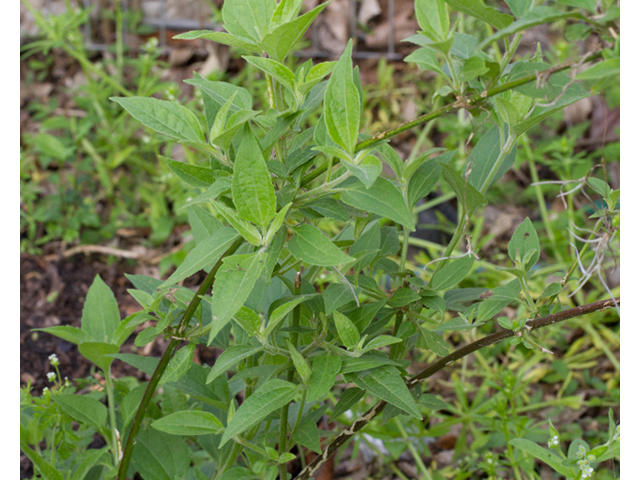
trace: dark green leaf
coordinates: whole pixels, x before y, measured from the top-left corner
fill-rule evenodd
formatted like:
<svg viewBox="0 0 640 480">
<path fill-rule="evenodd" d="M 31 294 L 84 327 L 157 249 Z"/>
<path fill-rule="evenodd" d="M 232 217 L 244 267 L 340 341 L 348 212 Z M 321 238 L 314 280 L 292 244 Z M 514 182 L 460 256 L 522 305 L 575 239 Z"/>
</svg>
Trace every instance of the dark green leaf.
<svg viewBox="0 0 640 480">
<path fill-rule="evenodd" d="M 441 173 L 441 166 L 436 160 L 429 160 L 422 163 L 421 164 L 410 177 L 408 185 L 408 197 L 409 205 L 414 206 L 418 200 L 425 197 L 430 193 L 437 183 Z"/>
<path fill-rule="evenodd" d="M 470 255 L 465 256 L 465 257 L 457 259 L 451 261 L 440 270 L 435 273 L 430 283 L 431 288 L 437 291 L 450 289 L 456 285 L 468 275 L 472 268 L 474 263 L 474 257 Z"/>
<path fill-rule="evenodd" d="M 307 395 L 307 402 L 312 402 L 321 399 L 331 390 L 340 371 L 342 363 L 341 358 L 333 354 L 327 352 L 318 356 L 313 360 L 312 369 Z"/>
<path fill-rule="evenodd" d="M 114 358 L 111 356 L 119 352 L 119 346 L 110 343 L 92 342 L 87 342 L 79 344 L 79 351 L 82 355 L 101 369 L 106 372 L 109 368 Z"/>
<path fill-rule="evenodd" d="M 467 14 L 484 21 L 497 28 L 505 28 L 513 22 L 513 17 L 498 11 L 493 8 L 486 6 L 479 0 L 445 0 L 453 9 Z"/>
<path fill-rule="evenodd" d="M 472 169 L 467 181 L 479 191 L 487 179 L 491 170 L 494 166 L 501 152 L 501 142 L 499 128 L 495 126 L 482 136 L 470 154 L 469 159 Z M 489 186 L 493 184 L 505 175 L 514 163 L 516 156 L 516 149 L 514 148 L 503 161 L 500 167 L 489 184 Z"/>
<path fill-rule="evenodd" d="M 189 185 L 197 187 L 210 187 L 214 181 L 213 174 L 210 168 L 193 165 L 184 162 L 178 161 L 159 155 L 160 158 L 171 171 L 182 180 Z"/>
<path fill-rule="evenodd" d="M 105 426 L 107 417 L 107 408 L 97 400 L 88 396 L 68 394 L 61 394 L 57 395 L 52 395 L 52 399 L 61 409 L 75 420 L 79 422 L 93 427 L 99 429 Z"/>
<path fill-rule="evenodd" d="M 344 253 L 323 234 L 321 230 L 309 224 L 305 224 L 298 227 L 292 228 L 295 234 L 293 238 L 289 241 L 288 248 L 291 254 L 297 259 L 312 265 L 325 266 L 333 266 L 342 265 L 350 262 L 354 259 Z"/>
<path fill-rule="evenodd" d="M 508 250 L 509 256 L 515 263 L 517 259 L 522 260 L 530 249 L 536 250 L 534 254 L 528 261 L 525 266 L 525 270 L 530 270 L 538 261 L 540 254 L 540 246 L 536 231 L 530 219 L 527 217 L 518 227 L 512 236 L 508 246 Z"/>
<path fill-rule="evenodd" d="M 398 370 L 390 365 L 378 368 L 361 372 L 356 375 L 354 381 L 359 387 L 368 391 L 372 394 L 393 405 L 412 416 L 419 419 L 423 418 L 418 408 L 407 387 L 402 379 Z"/>
<path fill-rule="evenodd" d="M 92 284 L 88 291 L 82 314 L 81 325 L 81 329 L 92 337 L 95 341 L 108 343 L 112 341 L 113 334 L 120 323 L 120 316 L 116 299 L 111 290 L 97 274 Z"/>
<path fill-rule="evenodd" d="M 213 414 L 203 411 L 194 411 L 181 411 L 170 414 L 152 422 L 151 426 L 158 430 L 171 435 L 181 435 L 186 436 L 197 435 L 214 434 L 221 433 L 225 426 Z"/>
</svg>

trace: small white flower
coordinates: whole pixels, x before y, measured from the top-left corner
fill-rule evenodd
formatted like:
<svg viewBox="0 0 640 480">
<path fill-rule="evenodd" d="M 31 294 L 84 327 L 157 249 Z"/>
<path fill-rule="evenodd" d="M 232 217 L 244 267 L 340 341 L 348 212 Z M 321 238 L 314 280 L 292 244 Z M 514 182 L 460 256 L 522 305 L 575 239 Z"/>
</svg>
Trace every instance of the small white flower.
<svg viewBox="0 0 640 480">
<path fill-rule="evenodd" d="M 585 479 L 591 477 L 594 471 L 593 468 L 589 467 L 587 467 L 583 469 L 583 472 L 581 478 Z"/>
<path fill-rule="evenodd" d="M 66 387 L 70 386 L 70 383 L 68 377 L 65 377 L 65 383 L 64 383 Z"/>
<path fill-rule="evenodd" d="M 59 365 L 59 360 L 56 354 L 52 354 L 48 357 L 51 364 L 54 367 Z"/>
<path fill-rule="evenodd" d="M 142 142 L 146 144 L 148 144 L 150 142 L 150 138 L 146 135 L 143 135 L 142 138 Z"/>
<path fill-rule="evenodd" d="M 50 382 L 54 382 L 56 377 L 56 374 L 53 372 L 48 372 L 47 375 L 47 377 Z"/>
<path fill-rule="evenodd" d="M 42 392 L 43 394 L 43 395 L 49 392 L 49 391 L 48 387 L 44 387 Z"/>
<path fill-rule="evenodd" d="M 553 436 L 548 442 L 548 447 L 550 448 L 559 444 L 559 441 L 558 436 Z"/>
</svg>

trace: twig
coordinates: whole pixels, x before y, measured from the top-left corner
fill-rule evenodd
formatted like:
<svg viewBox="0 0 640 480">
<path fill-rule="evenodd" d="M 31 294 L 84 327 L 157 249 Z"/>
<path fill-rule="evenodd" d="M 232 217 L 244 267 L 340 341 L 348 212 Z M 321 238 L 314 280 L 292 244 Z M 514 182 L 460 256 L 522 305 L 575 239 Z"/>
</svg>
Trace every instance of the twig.
<svg viewBox="0 0 640 480">
<path fill-rule="evenodd" d="M 517 332 L 505 329 L 485 337 L 469 344 L 438 360 L 405 382 L 409 390 L 452 363 L 482 348 L 512 337 L 517 336 Z M 324 450 L 321 455 L 317 457 L 304 469 L 300 473 L 294 480 L 306 480 L 312 476 L 324 462 L 328 459 L 345 443 L 349 440 L 361 429 L 365 426 L 385 408 L 386 402 L 381 400 L 355 421 L 347 428 L 338 434 L 334 439 Z M 618 306 L 620 305 L 620 298 L 600 301 L 570 309 L 527 322 L 526 329 L 533 330 L 545 327 L 568 319 Z"/>
</svg>

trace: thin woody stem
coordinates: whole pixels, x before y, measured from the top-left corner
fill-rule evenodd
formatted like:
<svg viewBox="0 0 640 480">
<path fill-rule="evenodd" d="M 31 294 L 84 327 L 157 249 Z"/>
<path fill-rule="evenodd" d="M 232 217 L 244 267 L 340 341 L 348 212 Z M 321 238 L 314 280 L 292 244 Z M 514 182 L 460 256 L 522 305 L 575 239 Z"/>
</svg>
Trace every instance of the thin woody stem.
<svg viewBox="0 0 640 480">
<path fill-rule="evenodd" d="M 482 348 L 518 335 L 520 333 L 505 329 L 485 337 L 469 344 L 440 359 L 406 381 L 409 390 L 452 363 Z M 326 460 L 330 458 L 342 445 L 348 441 L 361 429 L 365 426 L 384 409 L 386 402 L 381 400 L 372 407 L 338 435 L 324 450 L 321 455 L 317 457 L 302 470 L 295 480 L 306 480 L 312 476 Z M 525 328 L 533 330 L 545 327 L 575 317 L 615 307 L 616 303 L 620 306 L 620 298 L 605 300 L 569 309 L 528 322 Z"/>
<path fill-rule="evenodd" d="M 146 389 L 129 433 L 118 472 L 117 480 L 125 480 L 133 449 L 134 442 L 142 423 L 148 406 L 159 382 L 173 354 L 179 345 L 181 340 L 177 339 L 173 339 L 169 344 L 153 374 Z M 209 273 L 199 288 L 188 306 L 182 319 L 177 328 L 178 332 L 182 331 L 189 323 L 202 299 L 202 296 L 206 294 L 214 283 L 215 277 L 221 265 L 224 258 L 234 253 L 244 241 L 240 237 L 221 257 Z"/>
</svg>

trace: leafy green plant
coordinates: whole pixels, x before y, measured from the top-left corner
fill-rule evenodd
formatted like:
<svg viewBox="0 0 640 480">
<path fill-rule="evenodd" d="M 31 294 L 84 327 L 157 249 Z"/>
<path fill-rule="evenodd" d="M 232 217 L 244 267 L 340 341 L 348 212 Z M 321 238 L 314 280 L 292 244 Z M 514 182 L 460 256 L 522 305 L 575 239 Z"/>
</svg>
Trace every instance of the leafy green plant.
<svg viewBox="0 0 640 480">
<path fill-rule="evenodd" d="M 479 266 L 468 227 L 487 202 L 486 193 L 513 166 L 517 141 L 526 131 L 568 105 L 597 92 L 598 82 L 616 72 L 599 66 L 616 58 L 619 47 L 609 28 L 615 7 L 602 17 L 588 1 L 578 9 L 555 8 L 524 0 L 507 2 L 512 14 L 502 13 L 476 0 L 416 0 L 416 13 L 421 31 L 408 39 L 421 47 L 407 59 L 441 75 L 443 106 L 404 125 L 370 136 L 360 133 L 364 95 L 349 43 L 337 62 L 305 63 L 291 70 L 284 61 L 326 3 L 298 17 L 301 0 L 226 1 L 221 12 L 227 32 L 192 31 L 177 38 L 214 40 L 251 53 L 242 57 L 264 74 L 269 106 L 256 111 L 250 92 L 239 86 L 197 77 L 188 81 L 202 90 L 205 126 L 188 107 L 144 95 L 112 98 L 144 125 L 210 158 L 208 164 L 196 165 L 163 158 L 170 170 L 200 192 L 187 204 L 196 246 L 166 281 L 131 275 L 132 294 L 143 310 L 121 321 L 113 297 L 98 277 L 91 286 L 80 329 L 54 326 L 43 330 L 72 342 L 104 373 L 108 412 L 92 424 L 78 410 L 64 412 L 104 436 L 112 456 L 100 457 L 104 478 L 131 478 L 136 472 L 144 478 L 289 478 L 287 464 L 297 458 L 303 466 L 296 479 L 306 480 L 333 454 L 382 414 L 382 424 L 418 421 L 448 405 L 423 389 L 424 381 L 453 362 L 505 340 L 525 356 L 549 352 L 533 331 L 579 316 L 619 306 L 620 298 L 610 298 L 567 309 L 565 293 L 597 237 L 604 248 L 619 226 L 618 195 L 603 180 L 583 178 L 601 197 L 592 234 L 568 265 L 552 265 L 553 272 L 567 266 L 563 279 L 537 293 L 532 287 L 549 273 L 540 268 L 541 246 L 535 226 L 528 217 L 519 225 L 508 245 L 507 257 L 500 263 L 481 260 L 496 281 L 479 289 L 462 286 Z M 501 434 L 508 468 L 515 478 L 529 478 L 536 457 L 562 474 L 578 477 L 591 467 L 583 463 L 614 457 L 616 452 L 571 449 L 566 461 L 524 437 L 539 432 L 541 426 L 509 409 L 519 403 L 523 379 L 506 368 L 482 388 L 499 391 L 489 407 L 498 417 L 486 426 Z M 395 135 L 463 108 L 492 125 L 477 142 L 465 164 L 460 164 L 455 151 L 427 150 L 404 161 L 386 141 Z M 457 198 L 458 224 L 443 254 L 421 270 L 410 269 L 407 255 L 417 202 L 441 183 Z M 542 53 L 513 61 L 516 49 L 527 27 L 569 18 L 600 36 L 610 47 L 576 61 L 555 65 L 544 63 Z M 62 478 L 56 459 L 61 452 L 54 441 L 48 445 L 50 460 L 30 448 L 39 437 L 27 435 L 26 425 L 23 446 L 43 477 Z M 139 348 L 164 335 L 169 345 L 160 359 L 120 352 L 122 344 L 142 322 L 155 321 L 137 334 L 134 342 Z M 109 367 L 116 358 L 150 375 L 149 383 L 131 388 L 113 381 Z M 372 396 L 366 411 L 341 430 L 321 433 L 317 423 L 329 408 L 336 420 Z M 486 23 L 491 33 L 476 38 L 451 26 L 448 8 Z M 493 319 L 510 306 L 516 315 L 495 320 L 502 328 L 452 351 L 450 337 L 494 330 Z M 453 378 L 465 420 L 483 415 L 482 396 L 475 405 L 467 405 L 464 382 Z M 191 360 L 198 343 L 224 350 L 212 368 Z M 438 359 L 413 376 L 408 373 L 414 348 Z M 180 286 L 180 282 L 202 269 L 209 273 L 197 292 Z M 398 431 L 426 477 L 430 476 L 406 432 Z M 604 59 L 581 74 L 588 81 L 584 86 L 573 77 L 575 66 Z M 319 454 L 305 466 L 305 448 Z M 613 430 L 605 447 L 614 448 L 618 438 Z M 393 171 L 392 179 L 381 175 L 384 163 Z M 119 404 L 115 399 L 116 389 L 125 394 Z M 480 468 L 492 470 L 487 456 Z M 468 246 L 459 251 L 463 237 Z"/>
</svg>

